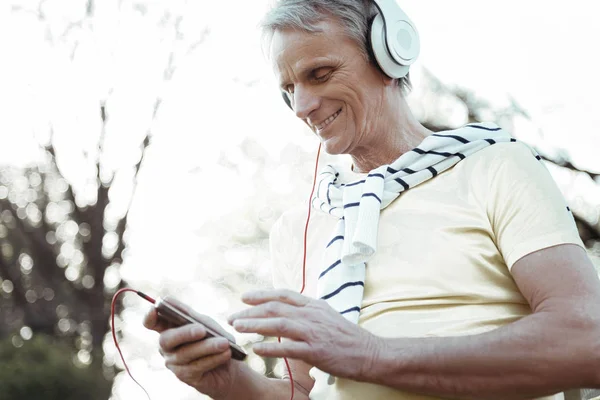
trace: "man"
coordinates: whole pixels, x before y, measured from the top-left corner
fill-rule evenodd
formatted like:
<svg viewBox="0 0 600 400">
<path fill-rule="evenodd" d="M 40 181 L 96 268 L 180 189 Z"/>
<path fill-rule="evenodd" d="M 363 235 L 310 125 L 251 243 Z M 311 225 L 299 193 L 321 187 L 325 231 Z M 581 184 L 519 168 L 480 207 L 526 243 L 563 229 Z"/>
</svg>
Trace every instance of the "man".
<svg viewBox="0 0 600 400">
<path fill-rule="evenodd" d="M 269 342 L 253 347 L 259 356 L 288 357 L 296 386 L 295 399 L 418 399 L 441 398 L 487 399 L 562 398 L 562 392 L 571 388 L 600 386 L 600 283 L 582 245 L 570 213 L 546 169 L 527 146 L 512 139 L 494 124 L 473 124 L 454 131 L 432 134 L 414 118 L 404 98 L 409 79 L 390 77 L 380 69 L 369 50 L 368 23 L 377 12 L 372 1 L 330 0 L 281 0 L 264 20 L 270 39 L 270 57 L 293 112 L 313 130 L 329 154 L 349 154 L 353 164 L 347 170 L 328 167 L 323 173 L 312 205 L 326 212 L 314 215 L 309 229 L 305 296 L 295 292 L 303 285 L 301 245 L 304 215 L 291 210 L 274 226 L 271 238 L 275 285 L 281 289 L 244 294 L 243 300 L 253 307 L 229 317 L 235 330 L 283 338 L 282 342 Z M 205 338 L 201 325 L 169 329 L 150 312 L 144 324 L 160 332 L 160 345 L 168 367 L 183 381 L 215 399 L 290 399 L 289 381 L 264 378 L 243 364 L 232 360 L 226 339 Z"/>
</svg>

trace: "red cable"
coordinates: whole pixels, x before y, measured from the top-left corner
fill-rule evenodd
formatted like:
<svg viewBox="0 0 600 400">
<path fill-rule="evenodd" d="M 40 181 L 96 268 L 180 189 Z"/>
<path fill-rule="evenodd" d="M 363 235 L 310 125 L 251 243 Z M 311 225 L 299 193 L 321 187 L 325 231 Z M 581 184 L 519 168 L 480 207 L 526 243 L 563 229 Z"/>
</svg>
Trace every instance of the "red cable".
<svg viewBox="0 0 600 400">
<path fill-rule="evenodd" d="M 113 339 L 124 366 L 127 372 L 132 379 L 145 393 L 149 400 L 151 399 L 148 393 L 140 383 L 134 378 L 129 369 L 126 363 L 117 340 L 116 334 L 115 323 L 115 311 L 116 301 L 119 295 L 125 292 L 133 292 L 137 294 L 141 297 L 153 304 L 155 303 L 155 300 L 141 292 L 128 288 L 122 288 L 116 292 L 112 299 L 111 306 L 111 327 Z"/>
<path fill-rule="evenodd" d="M 156 303 L 154 299 L 139 291 L 128 288 L 124 288 L 117 291 L 113 297 L 111 305 L 111 326 L 113 339 L 124 366 L 127 372 L 132 379 L 145 393 L 149 400 L 151 400 L 149 394 L 139 382 L 132 375 L 126 363 L 117 340 L 115 326 L 115 309 L 116 301 L 119 295 L 125 292 L 133 292 L 153 304 Z M 314 194 L 318 169 L 318 165 L 321 149 L 321 144 L 319 144 L 315 165 L 315 168 L 311 193 L 309 199 L 309 203 L 307 215 L 304 232 L 303 245 L 303 271 L 302 286 L 300 291 L 301 295 L 305 290 L 306 276 L 307 237 L 312 205 L 312 198 Z M 292 372 L 288 361 L 286 357 L 283 357 L 284 361 L 286 365 L 290 379 L 291 387 L 291 396 L 290 400 L 293 400 L 295 392 L 295 387 Z M 278 340 L 281 344 L 281 339 L 279 336 Z"/>
<path fill-rule="evenodd" d="M 321 149 L 321 143 L 319 143 L 317 155 L 315 163 L 315 168 L 313 176 L 313 181 L 312 188 L 310 196 L 309 201 L 307 216 L 304 233 L 303 248 L 303 280 L 302 287 L 300 292 L 301 294 L 304 292 L 306 279 L 306 267 L 307 245 L 307 236 L 309 223 L 311 214 L 312 202 L 312 197 L 313 197 L 316 184 L 319 160 Z"/>
<path fill-rule="evenodd" d="M 320 142 L 318 149 L 315 165 L 312 188 L 311 193 L 309 198 L 309 202 L 307 215 L 304 232 L 303 245 L 303 271 L 302 286 L 300 291 L 301 295 L 305 290 L 306 274 L 306 267 L 307 245 L 307 236 L 309 223 L 311 214 L 312 204 L 312 200 L 314 193 L 315 188 L 318 169 L 318 165 L 320 154 L 321 148 L 321 144 Z M 283 357 L 284 361 L 286 365 L 290 379 L 291 387 L 291 395 L 290 400 L 293 400 L 295 391 L 294 382 L 292 372 L 288 361 L 286 357 Z M 277 342 L 281 343 L 281 337 L 279 337 Z"/>
</svg>

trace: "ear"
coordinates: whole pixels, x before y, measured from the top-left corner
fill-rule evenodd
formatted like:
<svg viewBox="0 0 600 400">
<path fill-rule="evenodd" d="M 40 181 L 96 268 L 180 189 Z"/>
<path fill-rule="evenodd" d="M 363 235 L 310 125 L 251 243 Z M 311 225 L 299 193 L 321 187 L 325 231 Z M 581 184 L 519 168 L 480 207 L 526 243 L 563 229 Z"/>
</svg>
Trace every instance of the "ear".
<svg viewBox="0 0 600 400">
<path fill-rule="evenodd" d="M 380 70 L 379 71 L 383 84 L 388 87 L 394 86 L 398 85 L 397 84 L 398 79 L 389 77 L 389 76 L 384 73 Z"/>
<path fill-rule="evenodd" d="M 397 83 L 398 79 L 396 78 L 392 78 L 384 74 L 383 75 L 383 81 L 386 86 L 397 86 L 398 82 Z"/>
</svg>

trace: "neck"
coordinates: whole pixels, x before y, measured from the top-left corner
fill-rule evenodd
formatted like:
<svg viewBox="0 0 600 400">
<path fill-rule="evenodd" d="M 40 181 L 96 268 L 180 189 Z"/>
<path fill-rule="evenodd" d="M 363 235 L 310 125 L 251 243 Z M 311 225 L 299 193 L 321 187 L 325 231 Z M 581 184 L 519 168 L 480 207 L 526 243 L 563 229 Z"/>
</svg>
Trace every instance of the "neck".
<svg viewBox="0 0 600 400">
<path fill-rule="evenodd" d="M 401 96 L 397 102 L 393 102 L 383 114 L 380 120 L 384 124 L 380 124 L 381 128 L 376 130 L 370 141 L 365 145 L 358 148 L 351 152 L 352 163 L 354 172 L 368 172 L 380 166 L 389 164 L 397 160 L 400 156 L 416 147 L 428 136 L 432 133 L 419 122 L 412 114 L 403 96 Z"/>
</svg>

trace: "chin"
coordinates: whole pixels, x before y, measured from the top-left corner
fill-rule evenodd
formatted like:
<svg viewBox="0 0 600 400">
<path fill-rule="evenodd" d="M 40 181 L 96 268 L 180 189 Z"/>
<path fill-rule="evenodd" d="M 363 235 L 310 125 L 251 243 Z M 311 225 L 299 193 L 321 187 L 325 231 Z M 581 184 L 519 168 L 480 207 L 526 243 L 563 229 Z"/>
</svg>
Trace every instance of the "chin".
<svg viewBox="0 0 600 400">
<path fill-rule="evenodd" d="M 336 155 L 347 154 L 346 148 L 342 143 L 338 143 L 340 142 L 334 138 L 332 138 L 325 140 L 321 140 L 324 149 L 327 154 L 332 155 Z"/>
</svg>

